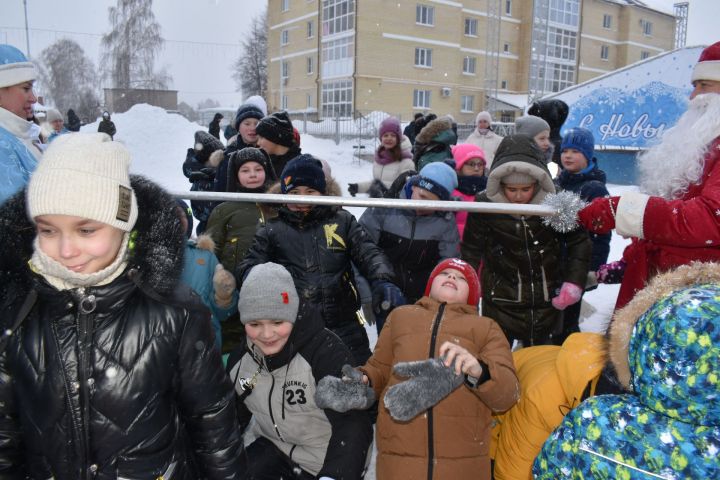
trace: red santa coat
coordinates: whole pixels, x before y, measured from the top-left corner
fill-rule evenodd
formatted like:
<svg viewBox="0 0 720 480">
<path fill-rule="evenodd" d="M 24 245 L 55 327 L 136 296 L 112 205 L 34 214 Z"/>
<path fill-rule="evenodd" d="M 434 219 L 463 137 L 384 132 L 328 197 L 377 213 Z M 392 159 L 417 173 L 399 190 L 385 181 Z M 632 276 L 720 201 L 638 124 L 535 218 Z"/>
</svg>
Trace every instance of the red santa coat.
<svg viewBox="0 0 720 480">
<path fill-rule="evenodd" d="M 704 169 L 700 181 L 689 186 L 687 193 L 677 200 L 671 200 L 639 193 L 626 194 L 620 197 L 616 215 L 616 232 L 626 237 L 634 237 L 622 256 L 627 265 L 615 309 L 621 308 L 631 300 L 637 291 L 641 290 L 652 276 L 692 261 L 720 261 L 720 136 L 712 144 L 705 157 Z"/>
</svg>

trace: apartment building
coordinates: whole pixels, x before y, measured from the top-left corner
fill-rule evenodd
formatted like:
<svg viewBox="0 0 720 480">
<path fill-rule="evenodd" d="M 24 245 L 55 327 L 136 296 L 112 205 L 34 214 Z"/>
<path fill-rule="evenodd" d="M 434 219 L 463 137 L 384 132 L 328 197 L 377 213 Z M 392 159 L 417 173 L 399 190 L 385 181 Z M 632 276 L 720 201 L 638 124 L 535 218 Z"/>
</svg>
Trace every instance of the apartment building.
<svg viewBox="0 0 720 480">
<path fill-rule="evenodd" d="M 320 118 L 343 117 L 379 110 L 410 118 L 414 112 L 450 113 L 460 122 L 472 122 L 476 113 L 491 106 L 499 119 L 504 109 L 506 120 L 517 112 L 501 103 L 503 98 L 541 95 L 559 90 L 672 48 L 675 23 L 674 16 L 648 8 L 638 0 L 394 0 L 268 0 L 268 103 L 272 108 L 300 112 L 316 113 Z M 500 102 L 488 101 L 488 95 Z"/>
</svg>

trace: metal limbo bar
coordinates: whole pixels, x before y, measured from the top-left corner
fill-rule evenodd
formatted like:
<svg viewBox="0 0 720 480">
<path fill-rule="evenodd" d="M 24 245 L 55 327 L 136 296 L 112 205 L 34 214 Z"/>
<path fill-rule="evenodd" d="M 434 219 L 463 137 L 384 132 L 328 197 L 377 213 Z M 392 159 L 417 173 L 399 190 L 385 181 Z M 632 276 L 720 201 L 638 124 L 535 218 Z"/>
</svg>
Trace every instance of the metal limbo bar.
<svg viewBox="0 0 720 480">
<path fill-rule="evenodd" d="M 440 201 L 397 199 L 388 199 L 324 196 L 291 195 L 281 194 L 236 193 L 220 192 L 180 192 L 174 191 L 170 193 L 175 197 L 183 199 L 213 201 L 217 202 L 228 201 L 282 204 L 331 205 L 329 206 L 392 208 L 402 209 L 480 212 L 486 213 L 539 216 L 553 216 L 558 212 L 550 206 L 542 205 L 482 202 Z"/>
</svg>

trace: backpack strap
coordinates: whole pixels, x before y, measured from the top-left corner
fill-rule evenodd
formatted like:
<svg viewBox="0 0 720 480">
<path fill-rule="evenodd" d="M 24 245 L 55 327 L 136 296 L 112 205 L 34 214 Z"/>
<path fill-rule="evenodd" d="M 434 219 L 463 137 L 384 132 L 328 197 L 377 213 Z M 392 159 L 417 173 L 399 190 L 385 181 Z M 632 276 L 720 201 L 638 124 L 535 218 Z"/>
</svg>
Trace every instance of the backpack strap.
<svg viewBox="0 0 720 480">
<path fill-rule="evenodd" d="M 8 345 L 11 337 L 24 321 L 27 317 L 34 306 L 37 300 L 38 295 L 36 289 L 31 289 L 24 301 L 11 327 L 3 331 L 0 337 L 0 354 L 3 354 Z"/>
</svg>

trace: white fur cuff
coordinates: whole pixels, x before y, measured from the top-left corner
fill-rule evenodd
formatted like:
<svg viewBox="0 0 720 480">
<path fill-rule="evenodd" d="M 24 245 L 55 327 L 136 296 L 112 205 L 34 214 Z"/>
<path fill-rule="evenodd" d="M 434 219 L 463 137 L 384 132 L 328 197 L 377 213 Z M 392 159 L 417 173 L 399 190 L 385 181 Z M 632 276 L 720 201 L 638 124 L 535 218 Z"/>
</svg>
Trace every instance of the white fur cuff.
<svg viewBox="0 0 720 480">
<path fill-rule="evenodd" d="M 645 209 L 650 197 L 647 195 L 639 193 L 629 193 L 621 196 L 618 205 L 616 216 L 616 232 L 625 238 L 632 237 L 644 238 L 643 231 L 643 222 Z"/>
</svg>

